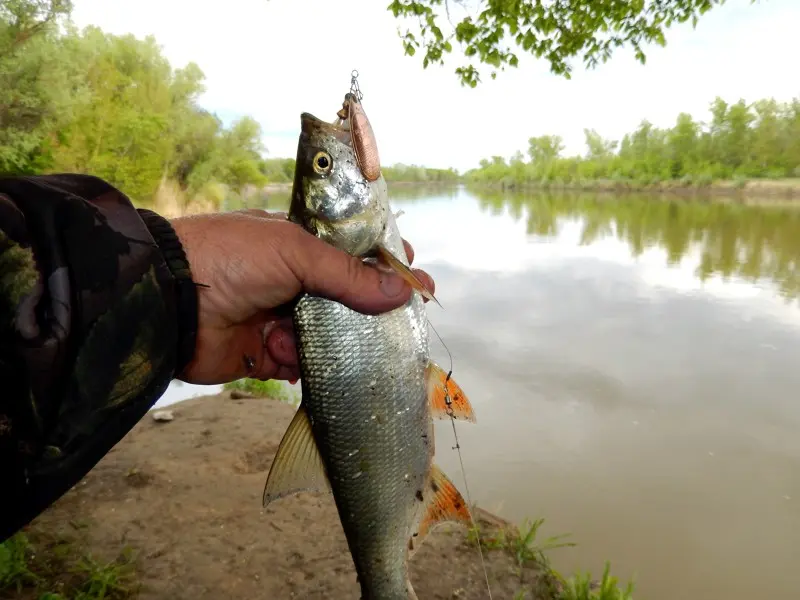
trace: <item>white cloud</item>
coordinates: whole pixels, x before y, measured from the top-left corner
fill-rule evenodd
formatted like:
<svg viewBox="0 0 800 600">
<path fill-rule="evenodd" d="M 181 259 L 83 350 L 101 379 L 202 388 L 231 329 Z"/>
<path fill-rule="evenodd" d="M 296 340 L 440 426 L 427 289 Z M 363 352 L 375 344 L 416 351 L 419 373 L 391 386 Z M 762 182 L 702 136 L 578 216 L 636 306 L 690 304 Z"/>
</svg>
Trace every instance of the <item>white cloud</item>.
<svg viewBox="0 0 800 600">
<path fill-rule="evenodd" d="M 667 47 L 649 49 L 647 66 L 640 66 L 626 50 L 595 71 L 585 72 L 578 65 L 571 82 L 550 74 L 544 62 L 523 58 L 520 68 L 501 73 L 496 81 L 488 79 L 476 89 L 461 88 L 452 70 L 459 64 L 452 58 L 444 68 L 422 69 L 421 56 L 406 57 L 396 33 L 398 25 L 384 3 L 371 0 L 229 0 L 223 3 L 180 0 L 75 0 L 74 20 L 80 25 L 95 24 L 112 33 L 154 34 L 175 66 L 195 60 L 207 74 L 207 90 L 202 104 L 228 118 L 249 113 L 263 123 L 267 145 L 272 156 L 294 156 L 300 115 L 304 110 L 332 120 L 349 85 L 350 70 L 359 69 L 365 106 L 379 139 L 383 163 L 403 162 L 468 169 L 488 155 L 510 155 L 517 149 L 525 149 L 529 136 L 550 133 L 562 135 L 570 152 L 583 152 L 583 127 L 595 128 L 605 136 L 617 138 L 646 118 L 658 125 L 670 125 L 680 110 L 705 118 L 710 101 L 718 94 L 729 100 L 774 96 L 786 100 L 799 93 L 795 80 L 788 76 L 800 51 L 800 39 L 794 31 L 800 19 L 800 1 L 773 0 L 751 4 L 749 0 L 731 0 L 702 17 L 695 31 L 688 24 L 670 30 Z"/>
</svg>

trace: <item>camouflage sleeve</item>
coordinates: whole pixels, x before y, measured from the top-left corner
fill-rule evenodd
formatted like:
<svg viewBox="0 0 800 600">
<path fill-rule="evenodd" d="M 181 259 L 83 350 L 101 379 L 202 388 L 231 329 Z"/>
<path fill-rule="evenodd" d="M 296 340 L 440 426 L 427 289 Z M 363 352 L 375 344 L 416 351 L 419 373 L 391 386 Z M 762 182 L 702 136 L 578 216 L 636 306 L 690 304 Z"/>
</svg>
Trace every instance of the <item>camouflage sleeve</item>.
<svg viewBox="0 0 800 600">
<path fill-rule="evenodd" d="M 0 178 L 0 459 L 0 541 L 17 531 L 78 482 L 147 412 L 193 355 L 197 322 L 197 296 L 183 249 L 169 222 L 153 212 L 135 208 L 126 196 L 99 178 L 78 175 Z"/>
</svg>

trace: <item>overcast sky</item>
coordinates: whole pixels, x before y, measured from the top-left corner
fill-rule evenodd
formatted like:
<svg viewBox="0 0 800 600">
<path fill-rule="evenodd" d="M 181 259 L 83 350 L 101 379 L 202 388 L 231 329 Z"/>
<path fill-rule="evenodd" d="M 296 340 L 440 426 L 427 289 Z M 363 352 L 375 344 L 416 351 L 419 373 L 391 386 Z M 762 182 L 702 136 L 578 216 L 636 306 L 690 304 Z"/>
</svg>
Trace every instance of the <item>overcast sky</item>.
<svg viewBox="0 0 800 600">
<path fill-rule="evenodd" d="M 519 68 L 503 72 L 492 82 L 485 71 L 484 82 L 475 89 L 461 87 L 453 71 L 459 64 L 456 53 L 441 67 L 422 69 L 421 56 L 407 57 L 397 36 L 398 23 L 386 9 L 389 0 L 75 0 L 74 20 L 79 26 L 94 24 L 111 33 L 153 34 L 174 66 L 197 62 L 208 78 L 202 104 L 228 122 L 241 115 L 253 115 L 262 125 L 269 157 L 295 156 L 300 114 L 303 110 L 332 121 L 349 86 L 350 70 L 359 69 L 364 106 L 378 138 L 382 163 L 403 162 L 467 170 L 489 155 L 511 156 L 516 150 L 526 150 L 528 137 L 552 133 L 563 137 L 569 154 L 584 152 L 583 127 L 594 128 L 607 138 L 618 139 L 645 118 L 659 126 L 670 126 L 682 110 L 705 120 L 710 103 L 717 94 L 730 101 L 768 97 L 787 100 L 800 95 L 796 72 L 800 41 L 796 31 L 800 18 L 800 0 L 731 0 L 703 16 L 694 31 L 689 24 L 668 31 L 666 48 L 650 47 L 645 67 L 634 61 L 631 51 L 619 51 L 609 63 L 587 73 L 577 62 L 571 82 L 550 73 L 547 63 L 523 57 Z"/>
</svg>

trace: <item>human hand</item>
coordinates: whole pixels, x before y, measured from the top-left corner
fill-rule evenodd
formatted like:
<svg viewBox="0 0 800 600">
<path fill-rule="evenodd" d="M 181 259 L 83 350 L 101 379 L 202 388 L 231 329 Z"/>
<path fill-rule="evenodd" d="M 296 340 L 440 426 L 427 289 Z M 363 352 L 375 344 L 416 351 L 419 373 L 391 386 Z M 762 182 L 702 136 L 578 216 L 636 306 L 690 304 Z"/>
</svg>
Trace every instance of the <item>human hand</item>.
<svg viewBox="0 0 800 600">
<path fill-rule="evenodd" d="M 245 377 L 294 380 L 300 377 L 294 335 L 288 303 L 302 292 L 324 296 L 365 314 L 376 314 L 396 308 L 407 302 L 413 290 L 400 276 L 370 266 L 322 241 L 286 219 L 286 213 L 267 213 L 258 209 L 234 212 L 197 215 L 172 219 L 171 223 L 184 247 L 195 282 L 209 287 L 198 287 L 198 329 L 194 360 L 177 377 L 183 381 L 200 384 L 222 383 Z M 433 293 L 435 283 L 427 273 L 414 269 L 415 273 Z M 409 262 L 413 261 L 413 248 L 405 242 Z"/>
</svg>

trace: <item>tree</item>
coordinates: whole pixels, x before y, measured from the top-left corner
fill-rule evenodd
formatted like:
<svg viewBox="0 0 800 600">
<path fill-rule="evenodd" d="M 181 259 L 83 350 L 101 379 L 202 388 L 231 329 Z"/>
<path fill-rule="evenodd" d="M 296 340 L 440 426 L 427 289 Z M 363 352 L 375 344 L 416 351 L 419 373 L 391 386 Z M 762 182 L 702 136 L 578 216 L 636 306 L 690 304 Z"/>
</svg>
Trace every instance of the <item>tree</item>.
<svg viewBox="0 0 800 600">
<path fill-rule="evenodd" d="M 474 62 L 492 66 L 491 78 L 495 78 L 498 70 L 518 66 L 519 58 L 515 49 L 549 61 L 552 72 L 569 78 L 572 70 L 569 60 L 579 56 L 589 69 L 608 61 L 616 47 L 631 46 L 640 62 L 646 61 L 643 45 L 654 43 L 665 46 L 664 31 L 674 24 L 691 21 L 694 27 L 700 16 L 726 0 L 478 0 L 478 14 L 465 16 L 455 24 L 452 19 L 451 3 L 467 9 L 467 0 L 393 0 L 388 8 L 396 18 L 409 19 L 416 22 L 416 32 L 408 28 L 400 34 L 407 55 L 413 56 L 419 48 L 424 48 L 423 67 L 433 64 L 443 64 L 445 55 L 452 52 L 453 42 L 460 44 L 469 63 L 455 69 L 463 85 L 475 87 L 480 80 L 480 73 Z M 447 34 L 443 31 L 445 19 L 452 28 Z"/>
<path fill-rule="evenodd" d="M 29 39 L 42 32 L 52 25 L 57 23 L 64 17 L 69 15 L 72 9 L 72 0 L 3 0 L 0 4 L 0 55 L 5 55 L 16 50 Z"/>
<path fill-rule="evenodd" d="M 529 146 L 528 153 L 533 163 L 547 163 L 551 162 L 559 157 L 564 148 L 561 136 L 551 136 L 545 135 L 543 136 L 529 138 Z"/>
<path fill-rule="evenodd" d="M 260 125 L 246 117 L 226 129 L 217 117 L 201 108 L 197 102 L 204 89 L 204 74 L 194 62 L 181 69 L 173 69 L 152 36 L 140 40 L 131 35 L 115 36 L 90 26 L 80 31 L 68 23 L 61 29 L 60 17 L 68 15 L 69 3 L 64 0 L 0 0 L 0 42 L 7 51 L 0 54 L 0 174 L 12 174 L 66 171 L 93 173 L 122 189 L 135 200 L 147 202 L 165 178 L 175 180 L 179 187 L 194 194 L 213 180 L 237 190 L 264 181 Z"/>
<path fill-rule="evenodd" d="M 58 21 L 70 11 L 70 3 L 60 0 L 3 0 L 0 4 L 0 173 L 32 173 L 50 166 L 48 137 L 66 112 L 69 99 L 66 94 L 65 80 L 70 76 L 66 56 L 56 48 L 55 31 Z"/>
<path fill-rule="evenodd" d="M 617 141 L 606 140 L 594 130 L 585 128 L 584 132 L 587 149 L 587 158 L 591 160 L 606 160 L 613 156 L 617 146 Z"/>
<path fill-rule="evenodd" d="M 605 140 L 594 130 L 584 128 L 587 150 L 582 156 L 561 157 L 563 146 L 559 137 L 546 135 L 530 138 L 528 151 L 530 162 L 522 164 L 520 152 L 516 154 L 507 165 L 500 156 L 482 160 L 479 167 L 465 174 L 465 180 L 483 183 L 498 183 L 509 186 L 555 182 L 566 183 L 605 179 L 634 181 L 640 184 L 651 184 L 671 180 L 682 180 L 684 184 L 704 185 L 720 178 L 776 178 L 800 176 L 800 99 L 782 103 L 772 98 L 759 100 L 749 105 L 742 100 L 731 104 L 717 97 L 710 105 L 711 120 L 707 124 L 697 121 L 689 113 L 679 113 L 673 128 L 659 129 L 644 119 L 634 131 L 623 136 L 620 142 Z"/>
</svg>

